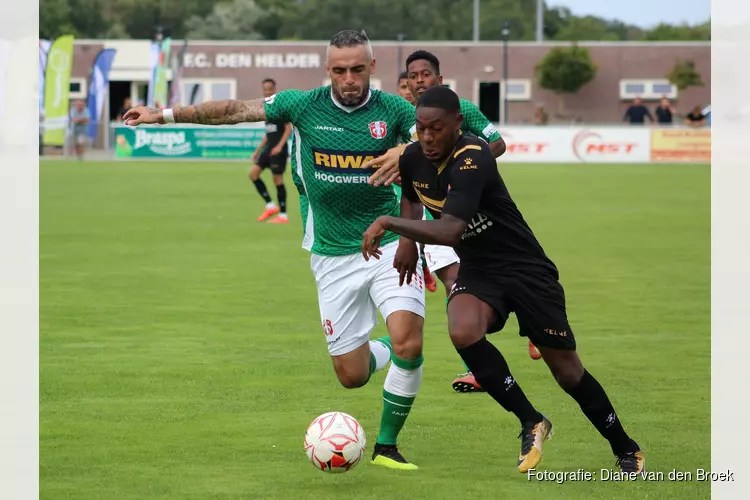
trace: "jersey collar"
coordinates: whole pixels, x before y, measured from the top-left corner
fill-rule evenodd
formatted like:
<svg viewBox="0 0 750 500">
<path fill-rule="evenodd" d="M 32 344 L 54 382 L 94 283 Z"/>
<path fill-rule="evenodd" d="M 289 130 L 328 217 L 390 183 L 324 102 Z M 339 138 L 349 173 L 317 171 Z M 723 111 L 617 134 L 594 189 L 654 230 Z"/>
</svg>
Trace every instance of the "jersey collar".
<svg viewBox="0 0 750 500">
<path fill-rule="evenodd" d="M 350 113 L 365 106 L 369 101 L 372 95 L 371 89 L 368 89 L 368 93 L 366 99 L 360 104 L 354 107 L 347 107 L 338 102 L 335 98 L 333 93 L 332 86 L 330 92 L 330 97 L 335 106 L 344 111 Z"/>
</svg>

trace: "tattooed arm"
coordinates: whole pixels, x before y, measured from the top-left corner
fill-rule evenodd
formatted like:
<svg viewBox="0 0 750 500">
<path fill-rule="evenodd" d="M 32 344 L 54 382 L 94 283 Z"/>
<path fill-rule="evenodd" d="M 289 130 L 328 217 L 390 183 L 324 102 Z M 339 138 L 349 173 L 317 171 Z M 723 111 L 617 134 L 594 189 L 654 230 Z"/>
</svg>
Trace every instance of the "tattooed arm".
<svg viewBox="0 0 750 500">
<path fill-rule="evenodd" d="M 263 97 L 249 101 L 231 100 L 209 101 L 196 105 L 175 108 L 173 112 L 176 123 L 194 123 L 208 125 L 237 124 L 242 123 L 264 121 L 266 117 Z"/>
<path fill-rule="evenodd" d="M 208 101 L 200 104 L 173 108 L 173 116 L 176 123 L 191 123 L 207 125 L 221 125 L 226 124 L 230 125 L 248 122 L 266 121 L 266 116 L 263 97 L 249 101 L 231 100 Z M 127 126 L 136 126 L 142 124 L 165 124 L 162 110 L 140 106 L 127 111 L 123 117 Z"/>
</svg>

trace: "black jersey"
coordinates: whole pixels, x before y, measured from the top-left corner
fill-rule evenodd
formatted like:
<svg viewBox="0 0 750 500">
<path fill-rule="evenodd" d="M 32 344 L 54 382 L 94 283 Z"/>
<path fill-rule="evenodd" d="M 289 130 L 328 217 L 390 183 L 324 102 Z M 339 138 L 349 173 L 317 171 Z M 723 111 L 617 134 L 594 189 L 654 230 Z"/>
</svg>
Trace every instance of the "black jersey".
<svg viewBox="0 0 750 500">
<path fill-rule="evenodd" d="M 474 137 L 462 135 L 451 154 L 442 165 L 437 166 L 425 158 L 418 142 L 410 144 L 401 155 L 399 166 L 402 183 L 402 195 L 412 202 L 421 202 L 437 220 L 445 213 L 467 222 L 468 226 L 455 249 L 459 257 L 462 270 L 471 268 L 490 272 L 539 271 L 551 272 L 557 280 L 558 274 L 555 265 L 547 256 L 512 199 L 498 171 L 496 160 L 486 142 Z"/>
<path fill-rule="evenodd" d="M 269 150 L 276 146 L 282 138 L 284 132 L 285 126 L 285 122 L 281 121 L 265 121 L 266 141 L 265 149 Z M 283 149 L 286 150 L 286 144 Z"/>
</svg>

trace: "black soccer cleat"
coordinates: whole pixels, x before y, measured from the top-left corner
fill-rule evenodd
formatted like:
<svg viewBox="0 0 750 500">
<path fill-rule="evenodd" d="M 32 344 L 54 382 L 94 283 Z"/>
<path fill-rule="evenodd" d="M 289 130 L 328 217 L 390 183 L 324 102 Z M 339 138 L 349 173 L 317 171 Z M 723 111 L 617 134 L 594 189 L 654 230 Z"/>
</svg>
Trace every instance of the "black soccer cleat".
<svg viewBox="0 0 750 500">
<path fill-rule="evenodd" d="M 616 466 L 622 473 L 633 474 L 631 473 L 641 474 L 646 471 L 645 464 L 645 454 L 635 442 L 632 443 L 637 447 L 635 451 L 621 453 L 616 455 Z"/>
<path fill-rule="evenodd" d="M 375 443 L 372 459 L 372 463 L 378 465 L 394 469 L 405 470 L 417 470 L 417 466 L 407 461 L 399 452 L 396 445 L 386 445 Z"/>
</svg>

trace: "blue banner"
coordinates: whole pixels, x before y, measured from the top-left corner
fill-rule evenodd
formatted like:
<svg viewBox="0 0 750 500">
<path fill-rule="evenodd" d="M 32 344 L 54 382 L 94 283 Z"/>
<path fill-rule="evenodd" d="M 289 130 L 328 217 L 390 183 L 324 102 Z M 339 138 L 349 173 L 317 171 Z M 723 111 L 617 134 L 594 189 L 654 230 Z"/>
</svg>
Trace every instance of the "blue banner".
<svg viewBox="0 0 750 500">
<path fill-rule="evenodd" d="M 109 81 L 109 75 L 116 52 L 115 49 L 104 49 L 98 54 L 93 63 L 88 90 L 88 99 L 87 106 L 91 117 L 88 130 L 89 137 L 93 140 L 95 140 L 99 130 L 100 121 L 105 108 L 105 101 L 108 97 Z"/>
</svg>

